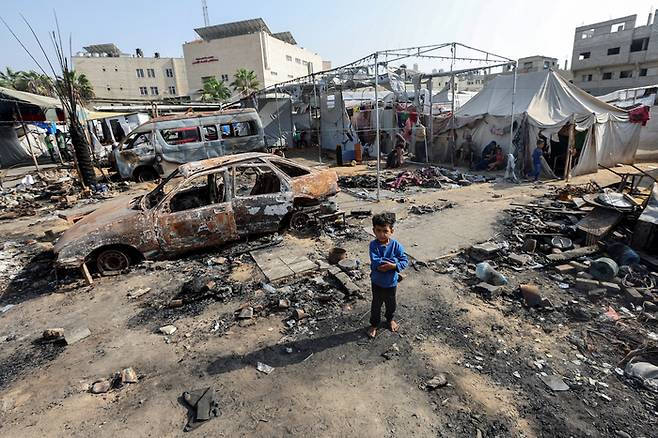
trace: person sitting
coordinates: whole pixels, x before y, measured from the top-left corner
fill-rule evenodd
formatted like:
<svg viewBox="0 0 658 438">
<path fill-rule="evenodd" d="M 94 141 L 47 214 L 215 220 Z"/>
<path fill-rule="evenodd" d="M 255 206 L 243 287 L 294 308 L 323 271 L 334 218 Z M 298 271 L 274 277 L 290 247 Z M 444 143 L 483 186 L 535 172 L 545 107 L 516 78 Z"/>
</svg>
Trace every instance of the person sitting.
<svg viewBox="0 0 658 438">
<path fill-rule="evenodd" d="M 399 168 L 403 164 L 404 150 L 404 145 L 399 143 L 398 143 L 394 149 L 388 154 L 386 164 L 386 168 Z"/>
<path fill-rule="evenodd" d="M 484 170 L 488 168 L 491 163 L 495 162 L 496 156 L 496 150 L 497 144 L 495 141 L 491 141 L 490 143 L 486 145 L 482 152 L 481 160 L 475 165 L 475 170 Z"/>
<path fill-rule="evenodd" d="M 489 164 L 488 169 L 490 171 L 498 170 L 502 170 L 505 166 L 505 157 L 502 150 L 502 147 L 498 146 L 497 146 L 495 150 L 496 150 L 495 154 L 495 158 L 493 162 Z"/>
</svg>

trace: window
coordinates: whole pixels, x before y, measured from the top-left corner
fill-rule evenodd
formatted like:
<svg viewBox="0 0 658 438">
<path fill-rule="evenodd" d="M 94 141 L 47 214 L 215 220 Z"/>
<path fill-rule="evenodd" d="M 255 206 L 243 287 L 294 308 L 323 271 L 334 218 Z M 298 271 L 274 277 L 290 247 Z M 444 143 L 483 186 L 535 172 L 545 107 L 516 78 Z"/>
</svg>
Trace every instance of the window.
<svg viewBox="0 0 658 438">
<path fill-rule="evenodd" d="M 136 69 L 136 74 L 138 78 L 144 78 L 144 70 L 140 68 L 141 69 Z"/>
<path fill-rule="evenodd" d="M 239 197 L 256 196 L 281 192 L 281 182 L 278 176 L 272 169 L 265 165 L 247 164 L 232 167 L 233 182 L 232 187 L 234 196 Z"/>
<path fill-rule="evenodd" d="M 118 68 L 115 67 L 114 70 L 116 72 L 118 72 Z"/>
<path fill-rule="evenodd" d="M 152 95 L 159 95 L 158 87 L 156 87 L 152 86 L 151 88 L 150 86 L 150 91 Z"/>
<path fill-rule="evenodd" d="M 107 91 L 111 91 L 111 88 L 109 87 L 107 87 Z"/>
<path fill-rule="evenodd" d="M 154 69 L 150 68 L 148 69 L 147 70 L 147 75 L 148 77 L 153 78 L 155 77 L 155 73 Z"/>
<path fill-rule="evenodd" d="M 140 95 L 144 96 L 149 94 L 148 93 L 147 87 L 139 87 Z"/>
<path fill-rule="evenodd" d="M 581 39 L 585 39 L 593 37 L 595 30 L 596 29 L 591 29 L 584 31 L 581 35 Z"/>
<path fill-rule="evenodd" d="M 588 82 L 592 81 L 592 75 L 590 74 L 588 75 L 582 75 L 582 82 Z"/>
<path fill-rule="evenodd" d="M 183 184 L 176 194 L 171 197 L 170 204 L 170 213 L 194 209 L 225 202 L 225 188 L 223 171 L 219 171 L 214 173 L 205 175 L 201 175 L 186 181 Z"/>
<path fill-rule="evenodd" d="M 620 23 L 622 24 L 613 24 L 611 27 L 611 33 L 614 33 L 619 32 L 624 30 L 624 23 Z"/>
<path fill-rule="evenodd" d="M 231 124 L 222 124 L 220 127 L 222 134 L 222 138 L 232 138 L 249 136 L 250 135 L 254 135 L 256 131 L 250 122 L 236 122 Z"/>
<path fill-rule="evenodd" d="M 166 68 L 165 71 L 165 76 L 173 79 L 174 75 L 173 69 L 169 68 Z"/>
<path fill-rule="evenodd" d="M 168 89 L 170 95 L 176 95 L 176 90 L 175 86 L 169 86 Z"/>
<path fill-rule="evenodd" d="M 271 75 L 273 76 L 277 76 L 279 74 L 277 72 L 273 71 L 271 71 Z"/>
<path fill-rule="evenodd" d="M 614 47 L 616 48 L 610 48 L 607 50 L 607 54 L 608 56 L 612 55 L 616 55 L 620 53 L 620 48 L 618 47 Z"/>
<path fill-rule="evenodd" d="M 102 71 L 105 72 L 106 70 L 105 66 L 104 68 L 103 66 Z"/>
<path fill-rule="evenodd" d="M 551 66 L 549 61 L 544 61 L 543 69 L 549 69 L 550 67 Z"/>
<path fill-rule="evenodd" d="M 288 55 L 286 55 L 286 60 L 290 62 L 292 62 L 293 59 L 292 56 Z"/>
<path fill-rule="evenodd" d="M 229 81 L 229 75 L 227 74 L 222 74 L 221 76 L 221 80 L 225 82 Z"/>
<path fill-rule="evenodd" d="M 620 80 L 622 78 L 632 78 L 632 70 L 627 70 L 625 71 L 621 71 L 619 76 Z"/>
<path fill-rule="evenodd" d="M 202 82 L 203 84 L 204 82 L 204 84 L 210 80 L 216 78 L 213 76 L 205 76 L 201 78 Z"/>
<path fill-rule="evenodd" d="M 298 166 L 284 162 L 274 161 L 273 164 L 284 173 L 288 176 L 292 178 L 309 174 L 310 173 L 308 170 Z"/>
<path fill-rule="evenodd" d="M 294 76 L 289 74 L 286 76 L 290 79 L 294 78 Z"/>
<path fill-rule="evenodd" d="M 295 63 L 300 64 L 301 64 L 301 60 L 299 58 L 295 58 Z"/>
<path fill-rule="evenodd" d="M 150 143 L 149 139 L 150 133 L 144 133 L 138 134 L 136 133 L 126 140 L 123 149 L 132 149 L 145 143 Z"/>
<path fill-rule="evenodd" d="M 602 80 L 611 80 L 612 78 L 612 72 L 607 72 L 602 74 Z"/>
<path fill-rule="evenodd" d="M 303 65 L 307 66 L 308 65 L 308 61 L 303 60 L 302 63 Z"/>
<path fill-rule="evenodd" d="M 646 51 L 648 48 L 649 40 L 648 36 L 647 38 L 635 39 L 633 39 L 630 48 L 630 52 Z"/>
<path fill-rule="evenodd" d="M 183 127 L 179 128 L 175 128 L 167 129 L 160 130 L 160 133 L 167 144 L 171 145 L 175 145 L 198 142 L 200 141 L 199 129 L 196 127 Z"/>
<path fill-rule="evenodd" d="M 214 125 L 207 125 L 202 127 L 204 135 L 206 141 L 211 141 L 218 140 L 219 138 L 217 127 Z"/>
<path fill-rule="evenodd" d="M 533 63 L 531 62 L 524 62 L 523 67 L 524 68 L 531 68 L 533 65 Z"/>
<path fill-rule="evenodd" d="M 643 77 L 647 76 L 647 69 L 645 68 L 641 68 L 639 72 L 639 76 Z"/>
<path fill-rule="evenodd" d="M 591 56 L 591 52 L 582 52 L 581 54 L 580 52 L 578 59 L 580 60 L 589 59 Z"/>
</svg>

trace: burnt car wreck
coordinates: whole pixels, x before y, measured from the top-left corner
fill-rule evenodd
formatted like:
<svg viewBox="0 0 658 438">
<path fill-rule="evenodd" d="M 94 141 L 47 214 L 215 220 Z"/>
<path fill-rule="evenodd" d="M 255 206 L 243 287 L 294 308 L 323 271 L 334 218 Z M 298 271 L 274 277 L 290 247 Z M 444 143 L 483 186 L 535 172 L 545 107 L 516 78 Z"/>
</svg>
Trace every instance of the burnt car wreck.
<svg viewBox="0 0 658 438">
<path fill-rule="evenodd" d="M 102 275 L 124 270 L 134 263 L 144 259 L 164 258 L 192 251 L 219 246 L 251 235 L 275 232 L 291 224 L 303 223 L 310 211 L 316 211 L 338 192 L 337 175 L 333 170 L 309 168 L 275 155 L 262 153 L 248 153 L 221 157 L 184 164 L 167 177 L 151 192 L 143 196 L 110 202 L 84 217 L 62 235 L 55 245 L 56 265 L 66 268 L 78 268 L 93 262 Z"/>
</svg>

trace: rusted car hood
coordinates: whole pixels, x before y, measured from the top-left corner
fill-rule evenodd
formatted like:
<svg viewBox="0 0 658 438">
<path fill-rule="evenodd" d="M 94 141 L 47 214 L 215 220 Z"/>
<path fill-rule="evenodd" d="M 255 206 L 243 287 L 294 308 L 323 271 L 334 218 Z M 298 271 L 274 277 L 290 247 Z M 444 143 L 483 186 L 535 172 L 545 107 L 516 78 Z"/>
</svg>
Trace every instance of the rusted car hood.
<svg viewBox="0 0 658 438">
<path fill-rule="evenodd" d="M 292 179 L 292 186 L 293 190 L 297 196 L 312 198 L 317 198 L 324 199 L 333 196 L 339 191 L 337 174 L 334 170 L 328 169 L 319 169 L 307 175 L 297 177 Z"/>
</svg>

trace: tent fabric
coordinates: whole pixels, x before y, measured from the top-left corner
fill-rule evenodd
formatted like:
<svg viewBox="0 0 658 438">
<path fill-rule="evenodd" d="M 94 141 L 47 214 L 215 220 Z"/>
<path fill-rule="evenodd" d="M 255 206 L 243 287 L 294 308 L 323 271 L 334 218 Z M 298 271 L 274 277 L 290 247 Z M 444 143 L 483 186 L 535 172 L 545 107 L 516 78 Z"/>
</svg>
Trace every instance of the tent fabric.
<svg viewBox="0 0 658 438">
<path fill-rule="evenodd" d="M 19 101 L 38 106 L 44 109 L 62 108 L 61 102 L 57 99 L 51 97 L 43 96 L 2 87 L 0 87 L 0 94 Z"/>
<path fill-rule="evenodd" d="M 628 112 L 606 103 L 580 89 L 551 70 L 516 75 L 516 93 L 514 93 L 514 75 L 506 74 L 497 76 L 478 93 L 455 112 L 454 127 L 463 140 L 466 133 L 471 134 L 475 143 L 482 148 L 491 141 L 495 141 L 506 149 L 504 153 L 513 153 L 511 144 L 512 104 L 514 108 L 514 119 L 517 125 L 522 119 L 526 120 L 529 126 L 530 139 L 537 139 L 540 133 L 548 137 L 557 133 L 565 124 L 574 122 L 578 131 L 594 131 L 582 152 L 572 174 L 577 175 L 597 171 L 598 164 L 613 165 L 617 163 L 632 163 L 638 146 L 640 126 L 629 122 Z M 443 129 L 449 129 L 452 125 L 446 122 Z"/>
</svg>

